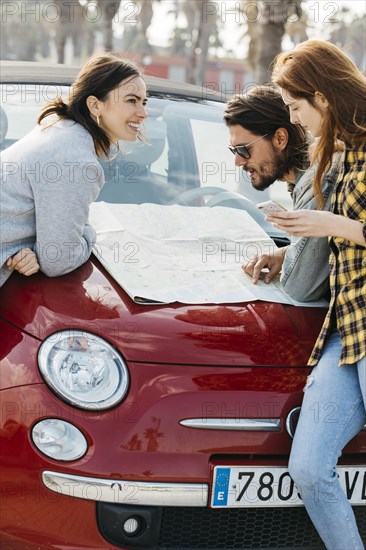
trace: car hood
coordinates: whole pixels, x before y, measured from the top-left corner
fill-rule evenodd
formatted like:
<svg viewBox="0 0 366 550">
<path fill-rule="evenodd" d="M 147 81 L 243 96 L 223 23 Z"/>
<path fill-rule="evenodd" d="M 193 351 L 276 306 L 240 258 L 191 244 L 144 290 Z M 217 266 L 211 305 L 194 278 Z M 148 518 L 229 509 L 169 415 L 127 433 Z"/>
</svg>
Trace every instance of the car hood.
<svg viewBox="0 0 366 550">
<path fill-rule="evenodd" d="M 325 314 L 325 309 L 296 307 L 260 301 L 231 305 L 144 305 L 135 303 L 106 272 L 94 257 L 74 272 L 58 278 L 49 278 L 39 274 L 29 277 L 24 277 L 14 273 L 0 291 L 0 317 L 41 341 L 57 331 L 80 328 L 102 336 L 120 350 L 126 361 L 158 363 L 238 366 L 261 365 L 286 366 L 302 366 L 306 364 Z"/>
</svg>

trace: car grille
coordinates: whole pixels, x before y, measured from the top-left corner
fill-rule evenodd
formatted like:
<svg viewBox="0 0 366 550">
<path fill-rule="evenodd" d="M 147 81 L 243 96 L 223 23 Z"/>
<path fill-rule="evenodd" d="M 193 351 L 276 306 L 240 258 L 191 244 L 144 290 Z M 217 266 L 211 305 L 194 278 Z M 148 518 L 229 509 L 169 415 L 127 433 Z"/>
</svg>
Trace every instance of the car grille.
<svg viewBox="0 0 366 550">
<path fill-rule="evenodd" d="M 159 543 L 159 549 L 236 549 L 319 549 L 325 548 L 310 520 L 304 508 L 277 508 L 235 509 L 179 508 L 167 507 L 163 509 Z M 354 507 L 355 512 L 362 539 L 366 542 L 366 515 L 364 507 Z"/>
</svg>

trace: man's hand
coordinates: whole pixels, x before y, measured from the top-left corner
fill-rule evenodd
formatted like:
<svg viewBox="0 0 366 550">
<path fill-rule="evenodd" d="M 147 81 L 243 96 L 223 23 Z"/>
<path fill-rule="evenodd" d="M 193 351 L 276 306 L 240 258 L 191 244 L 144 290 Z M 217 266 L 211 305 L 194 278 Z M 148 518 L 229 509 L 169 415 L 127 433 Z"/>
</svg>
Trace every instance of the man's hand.
<svg viewBox="0 0 366 550">
<path fill-rule="evenodd" d="M 32 250 L 28 248 L 24 248 L 12 257 L 8 259 L 6 264 L 8 268 L 13 269 L 26 276 L 29 276 L 39 271 L 40 267 L 38 263 L 36 254 Z"/>
<path fill-rule="evenodd" d="M 285 254 L 287 247 L 283 247 L 271 255 L 263 254 L 262 255 L 253 257 L 249 262 L 243 264 L 242 268 L 248 275 L 252 276 L 252 281 L 255 285 L 261 277 L 267 285 L 281 270 Z M 266 268 L 269 271 L 262 275 L 262 270 Z"/>
</svg>

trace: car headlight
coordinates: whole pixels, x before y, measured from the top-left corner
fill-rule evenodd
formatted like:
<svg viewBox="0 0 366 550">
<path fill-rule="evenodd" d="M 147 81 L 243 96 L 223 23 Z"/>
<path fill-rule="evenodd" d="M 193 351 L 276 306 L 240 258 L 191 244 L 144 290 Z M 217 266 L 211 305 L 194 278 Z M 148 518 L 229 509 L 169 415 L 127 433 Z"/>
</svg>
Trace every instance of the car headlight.
<svg viewBox="0 0 366 550">
<path fill-rule="evenodd" d="M 60 419 L 46 419 L 38 422 L 32 429 L 31 435 L 34 444 L 42 453 L 56 460 L 67 461 L 72 461 L 80 458 L 87 452 L 88 445 L 85 437 L 79 429 L 70 423 Z"/>
<path fill-rule="evenodd" d="M 122 358 L 111 345 L 98 336 L 87 332 L 75 330 L 57 332 L 46 339 L 40 347 L 38 358 L 39 368 L 47 384 L 57 393 L 60 398 L 77 407 L 97 411 L 109 408 L 121 401 L 127 392 L 129 379 L 127 368 Z"/>
</svg>

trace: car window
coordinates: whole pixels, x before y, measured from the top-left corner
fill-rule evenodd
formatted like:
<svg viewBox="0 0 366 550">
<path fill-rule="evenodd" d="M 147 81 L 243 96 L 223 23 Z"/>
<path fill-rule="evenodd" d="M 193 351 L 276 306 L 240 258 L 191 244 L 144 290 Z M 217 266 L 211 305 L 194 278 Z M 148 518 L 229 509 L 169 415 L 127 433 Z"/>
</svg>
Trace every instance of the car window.
<svg viewBox="0 0 366 550">
<path fill-rule="evenodd" d="M 97 200 L 118 203 L 132 203 L 181 204 L 199 207 L 221 205 L 247 210 L 271 236 L 280 234 L 270 224 L 266 223 L 262 214 L 255 208 L 255 204 L 271 198 L 291 208 L 291 199 L 283 182 L 278 182 L 265 192 L 260 192 L 253 189 L 245 173 L 234 166 L 234 158 L 227 147 L 229 140 L 228 132 L 223 120 L 225 104 L 208 101 L 202 102 L 193 98 L 155 96 L 151 89 L 148 104 L 149 117 L 144 124 L 144 140 L 133 143 L 120 141 L 118 150 L 112 151 L 111 159 L 100 159 L 106 178 L 106 183 Z M 2 126 L 0 146 L 5 149 L 32 129 L 43 106 L 60 94 L 67 100 L 70 88 L 66 86 L 46 85 L 21 85 L 3 84 L 1 88 Z"/>
<path fill-rule="evenodd" d="M 234 166 L 234 158 L 232 154 L 226 146 L 228 141 L 227 130 L 222 121 L 192 120 L 192 132 L 198 163 L 201 185 L 208 186 L 221 185 L 229 190 L 238 192 L 240 187 L 240 171 Z"/>
<path fill-rule="evenodd" d="M 65 100 L 68 97 L 70 88 L 66 86 L 26 84 L 4 84 L 0 86 L 2 114 L 1 115 L 1 123 L 7 127 L 6 135 L 1 135 L 0 148 L 4 149 L 22 137 L 32 129 L 35 125 L 39 114 L 41 110 L 47 103 L 52 101 L 57 97 L 61 95 Z"/>
</svg>

